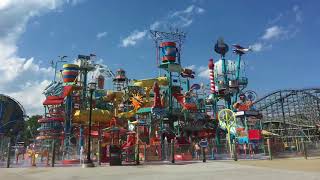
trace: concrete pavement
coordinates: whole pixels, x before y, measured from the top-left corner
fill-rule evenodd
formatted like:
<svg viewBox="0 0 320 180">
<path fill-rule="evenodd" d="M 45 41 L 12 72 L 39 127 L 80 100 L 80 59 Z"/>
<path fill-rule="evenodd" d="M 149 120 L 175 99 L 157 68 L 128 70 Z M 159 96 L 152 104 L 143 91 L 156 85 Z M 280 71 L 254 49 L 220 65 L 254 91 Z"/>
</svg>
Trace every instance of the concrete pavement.
<svg viewBox="0 0 320 180">
<path fill-rule="evenodd" d="M 136 180 L 155 180 L 159 179 L 164 180 L 186 180 L 190 179 L 205 180 L 211 180 L 215 179 L 222 180 L 261 180 L 280 179 L 287 180 L 285 179 L 296 180 L 316 180 L 320 179 L 320 173 L 316 172 L 305 172 L 299 171 L 283 170 L 261 167 L 250 166 L 237 164 L 237 162 L 232 163 L 219 161 L 211 161 L 206 163 L 197 163 L 174 165 L 152 165 L 130 166 L 112 166 L 89 168 L 84 169 L 79 167 L 71 167 L 63 168 L 65 167 L 47 168 L 12 168 L 8 169 L 2 168 L 0 170 L 0 179 L 3 180 L 75 180 L 83 179 L 96 180 L 106 179 L 119 180 L 125 179 Z"/>
</svg>

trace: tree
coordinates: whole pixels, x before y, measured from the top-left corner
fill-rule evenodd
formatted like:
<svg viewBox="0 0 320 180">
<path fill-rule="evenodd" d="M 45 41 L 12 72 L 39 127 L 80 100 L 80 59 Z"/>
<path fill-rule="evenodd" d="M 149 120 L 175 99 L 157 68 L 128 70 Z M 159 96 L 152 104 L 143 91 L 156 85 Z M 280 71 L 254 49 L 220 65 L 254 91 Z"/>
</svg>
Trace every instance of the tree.
<svg viewBox="0 0 320 180">
<path fill-rule="evenodd" d="M 38 119 L 39 119 L 43 116 L 39 115 L 35 115 L 33 116 L 32 116 L 25 121 L 23 131 L 21 133 L 21 139 L 18 141 L 24 141 L 27 145 L 31 143 L 35 139 L 38 134 L 38 132 L 37 130 L 40 126 L 39 122 L 38 124 Z"/>
</svg>

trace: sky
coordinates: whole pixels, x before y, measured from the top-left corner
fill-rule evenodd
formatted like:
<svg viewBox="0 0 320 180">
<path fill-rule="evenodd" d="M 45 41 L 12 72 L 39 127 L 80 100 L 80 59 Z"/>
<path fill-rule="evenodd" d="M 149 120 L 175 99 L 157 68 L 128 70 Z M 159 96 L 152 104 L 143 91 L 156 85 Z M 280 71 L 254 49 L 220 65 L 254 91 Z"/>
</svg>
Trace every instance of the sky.
<svg viewBox="0 0 320 180">
<path fill-rule="evenodd" d="M 243 56 L 245 64 L 245 74 L 249 79 L 248 89 L 256 91 L 260 97 L 275 90 L 319 87 L 320 81 L 319 72 L 320 14 L 318 10 L 320 2 L 315 0 L 285 0 L 281 1 L 231 0 L 222 1 L 212 0 L 135 0 L 111 0 L 107 1 L 95 0 L 0 0 L 0 93 L 8 95 L 19 101 L 25 108 L 28 114 L 43 114 L 42 103 L 45 97 L 41 94 L 43 90 L 53 79 L 54 71 L 49 62 L 53 60 L 57 60 L 59 55 L 68 55 L 67 60 L 72 63 L 78 54 L 97 54 L 96 60 L 106 65 L 114 71 L 119 68 L 125 69 L 129 78 L 134 79 L 157 77 L 158 72 L 155 59 L 155 46 L 149 34 L 149 29 L 165 31 L 178 28 L 188 34 L 182 50 L 182 66 L 191 67 L 196 73 L 196 82 L 210 83 L 207 68 L 208 59 L 213 58 L 216 62 L 219 58 L 212 48 L 219 37 L 223 37 L 229 45 L 237 43 L 247 47 L 251 47 L 253 51 Z M 227 59 L 235 60 L 236 56 L 230 51 L 227 55 Z"/>
</svg>

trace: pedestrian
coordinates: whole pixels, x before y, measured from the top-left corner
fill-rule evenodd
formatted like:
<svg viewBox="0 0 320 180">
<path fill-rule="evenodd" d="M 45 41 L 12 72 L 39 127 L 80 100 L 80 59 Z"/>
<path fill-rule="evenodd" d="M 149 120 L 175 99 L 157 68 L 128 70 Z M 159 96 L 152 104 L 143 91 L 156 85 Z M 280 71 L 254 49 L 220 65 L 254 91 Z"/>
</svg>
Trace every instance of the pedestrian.
<svg viewBox="0 0 320 180">
<path fill-rule="evenodd" d="M 84 149 L 82 145 L 80 148 L 80 164 L 84 163 L 84 158 L 83 157 Z"/>
<path fill-rule="evenodd" d="M 195 155 L 197 160 L 201 159 L 200 158 L 201 149 L 198 143 L 195 143 Z"/>
<path fill-rule="evenodd" d="M 16 165 L 17 163 L 18 165 L 19 156 L 19 152 L 18 145 L 15 149 Z"/>
<path fill-rule="evenodd" d="M 246 141 L 243 145 L 243 149 L 245 157 L 246 159 L 247 157 L 247 143 Z"/>
</svg>

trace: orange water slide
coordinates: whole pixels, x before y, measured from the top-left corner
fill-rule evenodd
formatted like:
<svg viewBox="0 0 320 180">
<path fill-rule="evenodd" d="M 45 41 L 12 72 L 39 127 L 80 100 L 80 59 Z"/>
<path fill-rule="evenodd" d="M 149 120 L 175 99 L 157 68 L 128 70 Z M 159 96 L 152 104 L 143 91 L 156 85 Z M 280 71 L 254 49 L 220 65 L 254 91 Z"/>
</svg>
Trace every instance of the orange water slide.
<svg viewBox="0 0 320 180">
<path fill-rule="evenodd" d="M 181 104 L 181 107 L 182 105 L 184 109 L 191 110 L 197 110 L 197 107 L 195 103 L 186 103 L 185 100 L 185 96 L 183 94 L 179 93 L 175 93 L 174 92 L 173 97 L 175 97 L 177 101 Z"/>
</svg>

